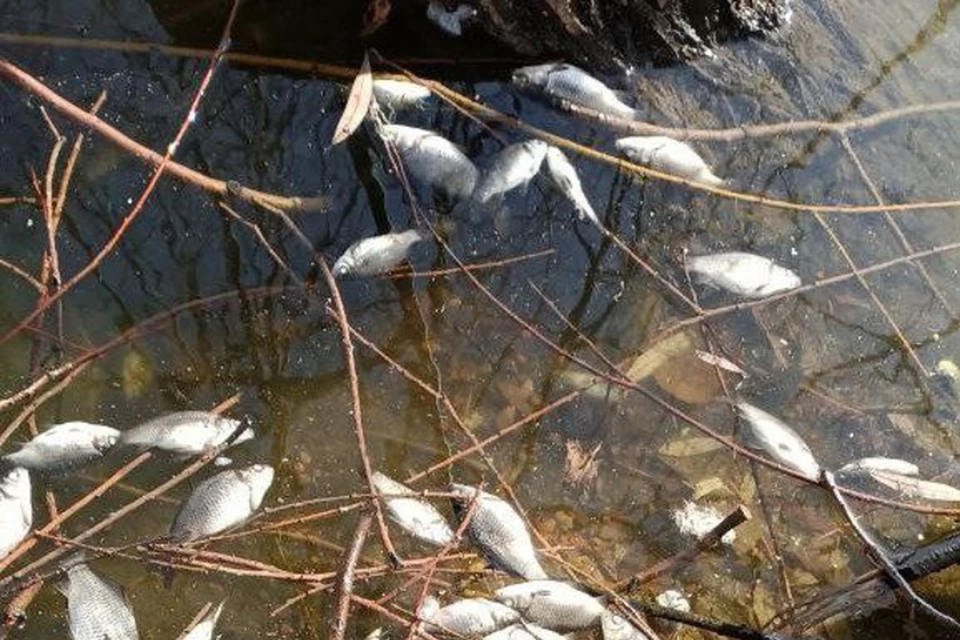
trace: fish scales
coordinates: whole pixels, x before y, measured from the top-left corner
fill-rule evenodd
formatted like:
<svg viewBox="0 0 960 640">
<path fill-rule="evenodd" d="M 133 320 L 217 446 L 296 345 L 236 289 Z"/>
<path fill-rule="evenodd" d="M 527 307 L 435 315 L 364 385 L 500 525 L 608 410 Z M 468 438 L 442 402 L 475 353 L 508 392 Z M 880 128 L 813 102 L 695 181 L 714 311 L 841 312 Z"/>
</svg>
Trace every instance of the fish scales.
<svg viewBox="0 0 960 640">
<path fill-rule="evenodd" d="M 550 146 L 546 153 L 546 163 L 549 176 L 566 198 L 570 200 L 578 214 L 580 220 L 588 219 L 599 228 L 603 228 L 593 208 L 585 194 L 577 172 L 575 168 L 563 152 L 558 147 Z"/>
<path fill-rule="evenodd" d="M 638 113 L 635 109 L 623 103 L 611 89 L 601 81 L 576 66 L 564 63 L 524 66 L 513 73 L 513 82 L 522 88 L 529 87 L 537 89 L 546 96 L 555 100 L 564 100 L 575 105 L 583 106 L 598 112 L 626 119 L 635 119 Z"/>
<path fill-rule="evenodd" d="M 533 624 L 525 623 L 518 623 L 505 628 L 488 635 L 484 636 L 484 640 L 568 640 L 567 637 L 548 629 L 543 628 Z"/>
<path fill-rule="evenodd" d="M 173 522 L 170 533 L 173 538 L 179 541 L 189 541 L 222 532 L 247 520 L 256 512 L 272 482 L 274 473 L 272 466 L 256 464 L 246 468 L 228 470 L 217 474 L 201 482 L 182 505 Z"/>
<path fill-rule="evenodd" d="M 121 444 L 143 448 L 155 448 L 184 456 L 201 455 L 225 443 L 240 425 L 240 421 L 209 412 L 197 411 L 184 411 L 163 415 L 147 421 L 122 433 L 120 439 Z M 231 444 L 235 445 L 251 439 L 255 436 L 251 428 L 247 428 Z"/>
<path fill-rule="evenodd" d="M 403 125 L 387 124 L 381 128 L 385 141 L 393 143 L 397 148 L 408 174 L 416 181 L 421 182 L 454 199 L 464 199 L 470 196 L 476 185 L 479 173 L 471 160 L 451 142 L 433 131 Z"/>
<path fill-rule="evenodd" d="M 536 580 L 500 588 L 495 593 L 495 599 L 519 612 L 524 619 L 554 631 L 565 632 L 587 629 L 596 625 L 605 608 L 599 601 L 590 595 L 573 587 L 566 583 L 552 580 Z"/>
<path fill-rule="evenodd" d="M 540 140 L 529 140 L 524 142 L 508 145 L 493 158 L 489 167 L 481 176 L 473 195 L 474 200 L 481 203 L 486 203 L 494 197 L 529 183 L 538 172 L 546 156 L 548 144 Z"/>
<path fill-rule="evenodd" d="M 603 640 L 650 640 L 650 636 L 645 633 L 636 627 L 625 618 L 609 610 L 605 610 L 601 616 L 601 627 L 603 635 Z"/>
<path fill-rule="evenodd" d="M 792 271 L 763 256 L 742 252 L 728 252 L 715 254 L 688 257 L 686 263 L 689 270 L 700 281 L 723 289 L 746 298 L 762 298 L 799 287 L 802 283 L 801 279 Z"/>
<path fill-rule="evenodd" d="M 666 136 L 634 136 L 618 139 L 615 144 L 616 148 L 633 162 L 645 165 L 662 172 L 714 186 L 722 184 L 723 180 L 715 175 L 700 155 L 688 144 Z"/>
<path fill-rule="evenodd" d="M 390 519 L 416 538 L 438 546 L 443 546 L 453 542 L 454 532 L 440 512 L 431 504 L 417 497 L 415 491 L 378 471 L 373 473 L 373 484 L 382 498 Z"/>
<path fill-rule="evenodd" d="M 744 401 L 738 401 L 735 406 L 745 419 L 759 445 L 777 462 L 800 473 L 811 480 L 818 481 L 821 473 L 821 468 L 807 444 L 794 430 L 781 420 L 763 410 Z"/>
<path fill-rule="evenodd" d="M 69 470 L 101 458 L 118 441 L 120 434 L 119 430 L 103 425 L 93 424 L 80 421 L 73 421 L 52 426 L 26 443 L 16 452 L 3 456 L 3 460 L 6 464 L 44 473 L 55 473 Z"/>
<path fill-rule="evenodd" d="M 333 273 L 337 276 L 351 275 L 368 276 L 386 273 L 408 258 L 413 245 L 428 237 L 424 232 L 415 229 L 411 229 L 397 233 L 390 233 L 361 239 L 350 246 L 333 265 Z"/>
<path fill-rule="evenodd" d="M 121 588 L 116 584 L 98 575 L 83 563 L 72 566 L 67 572 L 66 584 L 61 589 L 68 601 L 68 624 L 73 640 L 137 640 L 139 636 L 135 618 L 127 598 Z"/>
<path fill-rule="evenodd" d="M 3 473 L 0 479 L 0 558 L 6 557 L 27 535 L 32 527 L 33 519 L 30 476 L 26 469 L 17 467 Z"/>
<path fill-rule="evenodd" d="M 426 618 L 425 629 L 432 633 L 441 631 L 473 637 L 489 634 L 519 621 L 520 615 L 517 611 L 503 604 L 483 598 L 470 598 L 457 601 L 441 608 Z"/>
<path fill-rule="evenodd" d="M 495 567 L 528 580 L 545 579 L 547 575 L 539 563 L 530 535 L 523 520 L 510 504 L 496 496 L 480 491 L 471 518 L 466 528 L 466 532 L 471 541 Z M 469 512 L 471 503 L 478 490 L 474 487 L 458 484 L 451 484 L 451 492 L 457 495 L 452 500 L 455 512 L 460 518 Z"/>
</svg>

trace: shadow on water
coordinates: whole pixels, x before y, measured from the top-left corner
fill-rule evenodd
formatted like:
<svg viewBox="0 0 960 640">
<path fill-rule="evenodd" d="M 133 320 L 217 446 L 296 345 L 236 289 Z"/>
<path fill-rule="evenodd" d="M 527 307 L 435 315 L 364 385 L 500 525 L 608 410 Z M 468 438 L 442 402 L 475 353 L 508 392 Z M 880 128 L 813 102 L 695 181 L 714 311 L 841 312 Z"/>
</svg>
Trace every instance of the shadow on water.
<svg viewBox="0 0 960 640">
<path fill-rule="evenodd" d="M 679 587 L 700 615 L 759 626 L 787 607 L 845 585 L 872 566 L 823 491 L 751 465 L 641 394 L 603 385 L 508 317 L 462 273 L 411 279 L 345 279 L 340 286 L 353 327 L 411 373 L 444 392 L 468 433 L 436 398 L 364 346 L 355 350 L 371 464 L 398 478 L 410 477 L 497 433 L 579 387 L 583 393 L 485 448 L 414 483 L 419 490 L 485 479 L 502 495 L 492 463 L 557 556 L 602 581 L 618 581 L 691 544 L 670 515 L 690 499 L 724 513 L 743 503 L 755 513 L 734 542 L 643 588 L 642 598 Z M 745 397 L 789 421 L 831 469 L 863 456 L 901 457 L 919 463 L 924 477 L 956 485 L 956 422 L 931 401 L 928 374 L 959 351 L 955 251 L 924 259 L 925 275 L 909 262 L 863 276 L 887 312 L 853 279 L 701 320 L 591 224 L 587 224 L 542 176 L 478 221 L 459 216 L 427 190 L 417 189 L 421 211 L 468 264 L 553 252 L 476 274 L 493 295 L 564 350 L 603 368 L 592 347 L 628 368 L 647 352 L 640 385 L 724 434 L 737 432 L 724 393 Z M 214 198 L 191 186 L 166 178 L 100 269 L 63 299 L 63 358 L 75 356 L 177 305 L 234 290 L 226 299 L 177 314 L 173 321 L 105 354 L 36 412 L 41 425 L 79 418 L 125 428 L 165 411 L 210 408 L 239 393 L 231 414 L 253 416 L 259 438 L 235 450 L 235 463 L 268 462 L 278 470 L 268 507 L 327 497 L 314 511 L 347 504 L 365 491 L 338 324 L 323 309 L 329 294 L 307 250 L 279 217 L 242 202 L 230 203 L 259 229 L 292 273 L 315 284 L 304 291 L 246 226 L 222 212 Z M 689 67 L 640 70 L 633 100 L 647 121 L 676 127 L 727 128 L 785 120 L 842 120 L 895 108 L 954 99 L 960 71 L 953 61 L 960 39 L 953 2 L 902 1 L 871 12 L 854 2 L 798 4 L 792 26 L 774 40 L 738 42 Z M 417 224 L 409 199 L 365 128 L 341 146 L 329 145 L 347 89 L 331 79 L 224 65 L 219 69 L 176 159 L 189 167 L 266 192 L 328 198 L 326 210 L 290 215 L 314 249 L 329 262 L 360 237 Z M 685 294 L 684 252 L 752 251 L 789 266 L 807 283 L 851 271 L 831 233 L 859 268 L 959 241 L 954 210 L 823 216 L 719 197 L 570 154 L 603 224 Z M 891 203 L 954 199 L 960 144 L 955 110 L 889 121 L 848 136 L 862 171 L 837 136 L 810 131 L 775 137 L 694 144 L 733 189 L 796 202 L 875 204 L 868 181 Z M 106 90 L 102 118 L 151 148 L 165 149 L 206 66 L 202 59 L 6 43 L 0 53 L 77 104 L 87 106 Z M 178 572 L 172 590 L 139 561 L 111 558 L 95 565 L 128 590 L 144 637 L 174 637 L 205 602 L 229 598 L 219 629 L 225 638 L 326 637 L 333 604 L 331 591 L 276 609 L 303 591 L 298 582 L 218 572 Z M 514 57 L 474 33 L 460 41 L 444 39 L 410 5 L 372 43 L 394 59 L 436 59 L 416 69 L 512 117 L 610 154 L 619 133 L 526 97 L 504 82 Z M 9 32 L 211 46 L 221 29 L 223 3 L 66 3 L 0 0 L 0 18 Z M 150 173 L 134 158 L 90 134 L 77 164 L 57 240 L 61 272 L 70 277 L 91 259 L 140 193 Z M 305 3 L 286 12 L 251 2 L 233 39 L 238 50 L 354 64 L 362 52 L 352 35 L 361 21 L 352 3 Z M 214 542 L 210 548 L 294 572 L 336 571 L 353 534 L 357 512 Z M 0 82 L 0 196 L 32 196 L 31 171 L 42 174 L 52 144 L 38 100 Z M 456 110 L 435 101 L 395 114 L 398 122 L 436 129 L 482 163 L 501 147 L 492 134 Z M 2 206 L 1 258 L 35 274 L 46 246 L 44 220 L 35 204 Z M 90 541 L 107 547 L 163 535 L 190 488 L 206 471 Z M 74 536 L 181 469 L 181 462 L 163 458 L 139 469 L 63 529 Z M 893 546 L 913 544 L 951 531 L 951 519 L 863 504 L 864 521 Z M 834 637 L 902 638 L 915 623 L 894 608 L 842 621 L 825 632 Z M 479 562 L 453 562 L 435 578 L 447 601 L 463 591 L 485 593 L 506 581 Z M 62 597 L 44 587 L 17 639 L 67 634 Z M 6 270 L 0 278 L 0 319 L 6 332 L 34 308 L 36 291 Z M 86 493 L 124 461 L 115 455 L 65 481 L 46 483 L 62 508 Z M 2 388 L 11 393 L 28 382 L 33 333 L 3 344 Z M 955 572 L 947 571 L 920 585 L 940 607 L 957 614 Z M 427 242 L 412 255 L 416 271 L 456 267 L 441 247 Z M 373 599 L 402 581 L 396 575 L 359 579 L 357 592 Z M 717 371 L 694 354 L 711 348 L 744 369 L 749 377 Z M 335 19 L 344 25 L 342 40 L 311 41 L 311 24 Z M 366 611 L 352 618 L 351 638 L 389 621 Z M 695 286 L 707 310 L 736 302 L 728 294 Z M 375 534 L 370 535 L 361 566 L 387 562 Z M 393 536 L 403 557 L 420 557 L 425 551 L 397 530 Z M 65 136 L 82 132 L 73 122 L 51 115 Z M 520 131 L 493 125 L 508 142 L 524 139 Z M 53 366 L 59 356 L 45 339 L 42 356 Z M 864 489 L 889 498 L 898 492 L 871 484 Z M 397 600 L 412 607 L 419 586 Z M 48 518 L 35 497 L 38 525 Z M 3 449 L 27 438 L 21 429 Z"/>
</svg>

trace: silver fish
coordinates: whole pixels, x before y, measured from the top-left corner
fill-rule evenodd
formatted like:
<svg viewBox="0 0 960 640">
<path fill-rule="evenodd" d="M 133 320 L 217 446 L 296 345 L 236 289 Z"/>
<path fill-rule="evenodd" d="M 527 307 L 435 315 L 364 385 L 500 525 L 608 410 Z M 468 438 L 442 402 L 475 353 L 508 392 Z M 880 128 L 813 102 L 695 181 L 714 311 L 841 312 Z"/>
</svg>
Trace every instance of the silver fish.
<svg viewBox="0 0 960 640">
<path fill-rule="evenodd" d="M 578 106 L 586 107 L 595 111 L 625 119 L 634 119 L 638 116 L 636 110 L 623 103 L 612 90 L 602 82 L 576 66 L 564 63 L 554 63 L 523 67 L 516 70 L 512 76 L 513 83 L 521 89 L 534 89 L 555 100 L 564 100 Z"/>
<path fill-rule="evenodd" d="M 409 257 L 412 246 L 428 237 L 426 233 L 415 229 L 410 229 L 399 233 L 389 233 L 361 239 L 349 246 L 333 265 L 333 274 L 338 277 L 346 275 L 369 276 L 388 272 Z"/>
<path fill-rule="evenodd" d="M 572 202 L 580 220 L 588 219 L 599 228 L 603 227 L 584 192 L 577 172 L 564 153 L 557 147 L 549 146 L 546 153 L 546 164 L 549 176 L 563 194 Z"/>
<path fill-rule="evenodd" d="M 397 148 L 408 174 L 415 180 L 423 183 L 455 199 L 466 199 L 473 191 L 478 178 L 478 171 L 472 162 L 453 143 L 432 131 L 402 125 L 387 124 L 380 127 L 385 141 L 393 143 Z"/>
<path fill-rule="evenodd" d="M 590 628 L 597 624 L 605 608 L 599 601 L 590 595 L 573 587 L 566 583 L 552 580 L 536 580 L 504 587 L 495 591 L 495 599 L 521 613 L 523 619 L 546 628 L 560 632 L 567 632 Z"/>
<path fill-rule="evenodd" d="M 137 640 L 139 636 L 133 612 L 128 600 L 120 587 L 115 583 L 103 578 L 92 571 L 86 564 L 79 563 L 67 570 L 66 583 L 59 588 L 68 600 L 68 620 L 70 632 L 73 640 Z"/>
<path fill-rule="evenodd" d="M 453 541 L 455 534 L 441 513 L 431 504 L 416 497 L 402 497 L 406 496 L 416 496 L 416 493 L 404 485 L 377 471 L 372 478 L 377 491 L 381 496 L 390 518 L 408 533 L 421 540 L 439 546 L 447 545 Z"/>
<path fill-rule="evenodd" d="M 224 602 L 213 608 L 179 640 L 212 640 L 215 627 L 224 607 Z"/>
<path fill-rule="evenodd" d="M 471 637 L 481 636 L 492 633 L 519 621 L 521 616 L 517 611 L 503 604 L 482 598 L 471 598 L 457 601 L 441 608 L 428 616 L 419 615 L 425 620 L 425 630 L 430 633 L 446 632 Z"/>
<path fill-rule="evenodd" d="M 635 136 L 618 139 L 615 143 L 617 149 L 633 162 L 676 176 L 710 185 L 718 185 L 724 182 L 713 173 L 701 156 L 686 143 L 664 136 Z"/>
<path fill-rule="evenodd" d="M 686 266 L 699 282 L 718 287 L 745 298 L 762 298 L 799 287 L 803 283 L 794 272 L 765 257 L 742 252 L 729 252 L 717 254 L 687 257 Z"/>
<path fill-rule="evenodd" d="M 73 421 L 52 426 L 25 444 L 16 452 L 3 456 L 3 461 L 13 466 L 18 466 L 32 471 L 53 473 L 77 467 L 102 457 L 119 439 L 121 433 L 116 429 L 107 426 L 79 421 Z"/>
<path fill-rule="evenodd" d="M 603 635 L 603 640 L 651 640 L 649 636 L 636 627 L 625 618 L 609 610 L 605 610 L 601 615 L 601 627 Z"/>
<path fill-rule="evenodd" d="M 473 199 L 482 204 L 494 197 L 526 184 L 536 175 L 545 158 L 548 145 L 540 140 L 529 140 L 524 142 L 508 145 L 495 156 L 487 170 L 482 174 L 473 194 Z"/>
<path fill-rule="evenodd" d="M 373 80 L 372 85 L 373 94 L 379 105 L 395 109 L 406 108 L 424 101 L 431 96 L 431 91 L 422 85 L 411 81 L 382 78 Z"/>
<path fill-rule="evenodd" d="M 30 478 L 28 470 L 21 468 L 13 468 L 0 477 L 0 559 L 6 557 L 27 535 L 31 528 L 33 521 Z"/>
<path fill-rule="evenodd" d="M 463 23 L 473 18 L 477 15 L 477 11 L 474 7 L 464 4 L 460 4 L 452 11 L 448 11 L 444 3 L 440 0 L 429 0 L 426 13 L 428 19 L 449 35 L 454 37 L 458 37 L 462 35 L 463 27 Z"/>
<path fill-rule="evenodd" d="M 471 541 L 495 567 L 529 580 L 545 579 L 547 576 L 537 558 L 530 535 L 523 520 L 510 504 L 496 496 L 480 491 L 466 532 Z M 457 496 L 452 501 L 456 515 L 461 518 L 467 513 L 478 492 L 475 487 L 452 483 L 449 490 Z"/>
<path fill-rule="evenodd" d="M 219 533 L 244 522 L 256 512 L 271 484 L 274 476 L 274 469 L 268 465 L 256 464 L 249 467 L 221 472 L 201 482 L 180 508 L 171 527 L 170 536 L 179 541 L 189 541 Z"/>
<path fill-rule="evenodd" d="M 568 640 L 567 636 L 561 635 L 551 630 L 543 628 L 533 624 L 522 622 L 510 626 L 483 637 L 486 640 Z"/>
<path fill-rule="evenodd" d="M 220 416 L 211 412 L 193 411 L 183 411 L 157 417 L 125 431 L 121 434 L 120 443 L 141 448 L 156 448 L 182 456 L 201 455 L 223 444 L 240 425 L 240 421 Z M 255 435 L 251 429 L 247 428 L 233 441 L 233 445 L 252 439 Z"/>
<path fill-rule="evenodd" d="M 908 476 L 919 476 L 920 470 L 917 465 L 906 460 L 882 457 L 867 457 L 848 463 L 837 470 L 837 474 L 846 473 L 869 473 L 877 471 L 891 473 Z"/>
<path fill-rule="evenodd" d="M 784 466 L 795 470 L 813 481 L 818 481 L 821 473 L 821 468 L 809 447 L 793 429 L 776 417 L 744 401 L 738 401 L 736 406 L 740 414 L 744 417 L 760 447 L 777 462 Z"/>
</svg>

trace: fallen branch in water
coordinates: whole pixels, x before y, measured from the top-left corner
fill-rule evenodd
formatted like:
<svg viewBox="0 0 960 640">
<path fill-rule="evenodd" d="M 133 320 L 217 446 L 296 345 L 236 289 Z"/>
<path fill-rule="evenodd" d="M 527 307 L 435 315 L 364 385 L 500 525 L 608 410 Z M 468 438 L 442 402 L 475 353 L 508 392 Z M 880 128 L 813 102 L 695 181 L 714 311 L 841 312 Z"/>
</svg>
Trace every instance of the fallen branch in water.
<svg viewBox="0 0 960 640">
<path fill-rule="evenodd" d="M 337 602 L 336 615 L 331 622 L 331 640 L 343 640 L 346 631 L 354 580 L 354 573 L 373 520 L 369 514 L 363 514 L 358 522 L 351 547 L 346 555 L 343 567 L 337 579 Z"/>
</svg>

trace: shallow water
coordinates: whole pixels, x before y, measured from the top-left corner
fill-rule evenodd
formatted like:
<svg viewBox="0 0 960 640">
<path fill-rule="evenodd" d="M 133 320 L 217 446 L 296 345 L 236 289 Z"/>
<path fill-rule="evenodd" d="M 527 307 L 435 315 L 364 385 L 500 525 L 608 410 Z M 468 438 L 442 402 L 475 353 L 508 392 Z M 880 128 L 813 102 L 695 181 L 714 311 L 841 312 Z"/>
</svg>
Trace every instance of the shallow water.
<svg viewBox="0 0 960 640">
<path fill-rule="evenodd" d="M 46 366 L 69 360 L 170 308 L 224 292 L 235 293 L 190 310 L 107 352 L 36 413 L 40 425 L 80 418 L 125 427 L 168 410 L 210 408 L 238 393 L 231 415 L 251 415 L 260 437 L 233 452 L 237 464 L 265 460 L 278 469 L 268 508 L 316 498 L 345 497 L 294 511 L 299 516 L 350 503 L 365 490 L 338 324 L 322 310 L 329 295 L 308 251 L 275 215 L 234 202 L 298 278 L 321 283 L 306 293 L 245 226 L 221 212 L 213 198 L 196 188 L 166 178 L 101 268 L 63 298 L 63 351 L 43 340 L 38 358 Z M 682 587 L 698 614 L 757 626 L 776 611 L 849 582 L 870 567 L 824 492 L 750 464 L 727 450 L 707 447 L 693 428 L 640 394 L 597 385 L 485 448 L 414 483 L 417 488 L 441 490 L 449 480 L 487 481 L 502 495 L 492 463 L 556 555 L 604 580 L 619 580 L 688 545 L 668 515 L 691 498 L 726 512 L 743 502 L 755 515 L 733 543 L 648 586 L 642 596 Z M 943 302 L 915 266 L 905 263 L 864 276 L 890 319 L 853 279 L 689 325 L 677 351 L 640 384 L 651 393 L 726 434 L 736 429 L 716 372 L 695 358 L 693 348 L 714 349 L 747 370 L 749 378 L 722 374 L 726 387 L 790 421 L 828 468 L 871 454 L 917 461 L 924 477 L 957 485 L 955 423 L 933 414 L 924 377 L 942 359 L 956 359 L 957 253 L 944 251 L 922 261 Z M 691 68 L 639 69 L 634 98 L 646 121 L 673 127 L 729 128 L 781 121 L 848 120 L 892 109 L 957 99 L 960 30 L 953 3 L 907 1 L 883 7 L 846 0 L 840 3 L 798 2 L 791 28 L 775 40 L 732 43 Z M 417 224 L 407 198 L 365 129 L 335 148 L 329 144 L 346 96 L 341 80 L 222 65 L 176 158 L 188 166 L 268 192 L 330 198 L 326 210 L 291 217 L 328 263 L 360 236 Z M 488 218 L 472 223 L 419 189 L 421 208 L 466 263 L 550 253 L 476 274 L 501 302 L 564 350 L 604 368 L 581 334 L 612 361 L 632 363 L 640 352 L 651 352 L 691 311 L 595 228 L 580 221 L 547 180 L 540 178 Z M 508 316 L 461 273 L 434 277 L 343 281 L 341 289 L 351 324 L 415 376 L 441 388 L 474 436 L 485 439 L 576 389 L 586 372 Z M 796 269 L 806 284 L 851 270 L 814 214 L 724 198 L 656 180 L 645 181 L 608 164 L 570 153 L 597 212 L 619 239 L 687 294 L 681 253 L 747 249 Z M 206 63 L 173 56 L 0 43 L 0 53 L 81 106 L 107 90 L 103 118 L 142 143 L 163 150 L 183 118 Z M 174 637 L 205 602 L 229 598 L 220 626 L 225 638 L 325 637 L 334 599 L 329 591 L 270 615 L 303 588 L 292 580 L 181 572 L 170 589 L 138 560 L 108 559 L 95 566 L 128 590 L 144 637 Z M 692 143 L 733 190 L 802 203 L 873 204 L 876 200 L 838 136 L 806 130 L 772 137 Z M 367 348 L 356 346 L 363 419 L 371 464 L 399 478 L 409 477 L 470 446 L 470 440 L 432 397 Z M 853 131 L 848 140 L 881 198 L 896 204 L 957 199 L 957 109 L 945 109 Z M 141 192 L 149 173 L 128 155 L 93 134 L 84 143 L 57 238 L 61 272 L 68 278 L 86 264 Z M 85 37 L 172 42 L 144 8 L 126 2 L 106 7 L 0 0 L 4 31 Z M 356 510 L 341 515 L 214 543 L 213 549 L 295 572 L 336 571 L 356 527 Z M 52 144 L 37 101 L 7 82 L 0 84 L 0 196 L 31 195 L 30 169 L 42 173 Z M 504 68 L 443 75 L 451 87 L 520 120 L 611 154 L 615 131 L 559 111 L 503 85 Z M 905 247 L 882 214 L 831 213 L 822 218 L 860 268 L 901 257 Z M 4 206 L 0 227 L 1 257 L 35 274 L 46 242 L 43 217 L 35 205 Z M 437 129 L 482 162 L 501 146 L 491 133 L 451 108 L 435 103 L 397 115 L 398 122 Z M 212 472 L 206 470 L 88 542 L 109 547 L 162 536 L 190 485 Z M 74 536 L 183 468 L 160 456 L 70 521 L 62 533 Z M 920 252 L 959 241 L 954 208 L 892 214 L 909 245 Z M 871 507 L 866 521 L 891 540 L 910 545 L 950 531 L 949 519 Z M 33 603 L 28 624 L 10 637 L 37 638 L 66 634 L 63 599 L 49 586 Z M 2 389 L 11 394 L 28 383 L 34 334 L 24 332 L 2 345 Z M 6 271 L 0 279 L 0 322 L 5 333 L 34 308 L 36 292 Z M 895 610 L 831 629 L 832 637 L 903 638 L 911 622 Z M 125 460 L 116 455 L 68 480 L 48 484 L 61 508 L 91 489 Z M 597 477 L 579 485 L 564 476 L 570 442 L 597 453 Z M 505 578 L 438 573 L 449 594 L 485 591 Z M 923 591 L 948 612 L 958 613 L 956 585 L 947 571 Z M 420 247 L 411 261 L 418 272 L 456 266 L 437 245 Z M 359 582 L 356 593 L 373 598 L 401 582 L 396 576 Z M 353 618 L 348 637 L 359 637 L 387 620 L 365 611 Z M 703 308 L 723 307 L 736 299 L 697 287 Z M 410 559 L 430 553 L 394 530 L 401 555 Z M 361 563 L 379 566 L 385 557 L 373 532 Z M 891 320 L 911 343 L 916 359 L 895 338 Z M 448 569 L 483 569 L 482 562 L 449 562 Z M 73 136 L 77 126 L 54 114 L 62 133 Z M 494 124 L 507 142 L 525 134 Z M 419 587 L 396 601 L 409 608 Z M 27 437 L 22 427 L 3 448 Z M 865 490 L 896 497 L 878 484 Z M 43 328 L 58 335 L 53 315 Z"/>
</svg>

